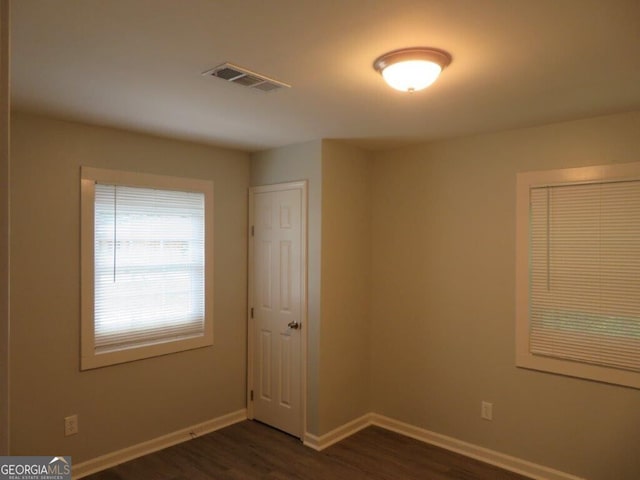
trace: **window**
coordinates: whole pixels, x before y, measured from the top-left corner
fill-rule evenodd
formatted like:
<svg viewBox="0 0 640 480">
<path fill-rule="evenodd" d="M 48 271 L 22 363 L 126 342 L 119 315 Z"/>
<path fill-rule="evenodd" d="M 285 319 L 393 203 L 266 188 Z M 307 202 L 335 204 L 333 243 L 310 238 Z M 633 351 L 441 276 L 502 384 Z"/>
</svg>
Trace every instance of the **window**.
<svg viewBox="0 0 640 480">
<path fill-rule="evenodd" d="M 212 281 L 213 277 L 212 232 L 213 184 L 206 181 L 83 167 L 81 177 L 81 328 L 81 369 L 88 369 L 211 345 L 213 341 Z"/>
<path fill-rule="evenodd" d="M 640 388 L 640 163 L 632 164 L 524 173 L 518 175 L 517 238 L 517 365 L 524 367 Z"/>
</svg>

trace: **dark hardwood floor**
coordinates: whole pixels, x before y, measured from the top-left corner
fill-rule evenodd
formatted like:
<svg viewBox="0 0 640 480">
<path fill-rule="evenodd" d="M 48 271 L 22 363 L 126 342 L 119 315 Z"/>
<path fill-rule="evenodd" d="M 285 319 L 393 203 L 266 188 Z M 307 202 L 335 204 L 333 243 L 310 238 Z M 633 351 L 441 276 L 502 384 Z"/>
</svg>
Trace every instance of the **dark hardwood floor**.
<svg viewBox="0 0 640 480">
<path fill-rule="evenodd" d="M 277 480 L 301 479 L 308 480 L 342 479 L 356 480 L 528 480 L 524 476 L 505 471 L 493 466 L 375 427 L 369 427 L 321 452 L 303 446 L 299 440 L 257 422 L 245 421 L 204 436 L 131 461 L 87 477 L 86 480 L 223 480 L 254 479 Z"/>
</svg>

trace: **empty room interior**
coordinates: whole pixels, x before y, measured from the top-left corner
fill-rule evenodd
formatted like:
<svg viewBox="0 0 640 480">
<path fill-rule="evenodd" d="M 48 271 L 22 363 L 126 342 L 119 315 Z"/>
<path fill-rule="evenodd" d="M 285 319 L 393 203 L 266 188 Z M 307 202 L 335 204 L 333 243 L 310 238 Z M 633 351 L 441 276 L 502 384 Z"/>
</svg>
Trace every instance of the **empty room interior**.
<svg viewBox="0 0 640 480">
<path fill-rule="evenodd" d="M 175 445 L 184 446 L 235 427 L 266 424 L 301 448 L 309 463 L 367 430 L 437 447 L 531 478 L 551 480 L 635 480 L 640 478 L 640 4 L 637 0 L 346 0 L 338 2 L 309 0 L 0 0 L 2 112 L 0 227 L 0 456 L 71 456 L 74 478 L 81 478 Z M 407 60 L 436 69 L 430 84 L 392 84 L 392 68 Z M 142 217 L 153 234 L 142 239 L 132 225 Z M 219 478 L 187 475 L 150 478 Z"/>
</svg>

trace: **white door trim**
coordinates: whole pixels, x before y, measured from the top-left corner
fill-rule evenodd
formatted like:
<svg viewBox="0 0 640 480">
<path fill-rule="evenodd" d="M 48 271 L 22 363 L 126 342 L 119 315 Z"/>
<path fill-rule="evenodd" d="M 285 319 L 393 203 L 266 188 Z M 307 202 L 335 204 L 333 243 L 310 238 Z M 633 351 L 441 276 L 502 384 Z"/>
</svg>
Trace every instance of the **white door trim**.
<svg viewBox="0 0 640 480">
<path fill-rule="evenodd" d="M 301 359 L 301 380 L 300 384 L 301 414 L 301 430 L 298 435 L 301 440 L 307 430 L 307 363 L 308 325 L 308 304 L 307 299 L 308 295 L 307 278 L 308 262 L 307 243 L 308 221 L 308 209 L 307 180 L 260 186 L 250 187 L 249 192 L 248 255 L 248 297 L 247 320 L 247 393 L 246 397 L 247 411 L 247 418 L 254 419 L 253 403 L 250 397 L 250 393 L 254 388 L 254 334 L 255 324 L 251 314 L 254 302 L 253 294 L 254 290 L 254 248 L 252 230 L 254 223 L 254 194 L 261 193 L 297 189 L 301 191 L 302 198 L 301 219 L 302 231 L 300 272 L 301 276 Z"/>
</svg>

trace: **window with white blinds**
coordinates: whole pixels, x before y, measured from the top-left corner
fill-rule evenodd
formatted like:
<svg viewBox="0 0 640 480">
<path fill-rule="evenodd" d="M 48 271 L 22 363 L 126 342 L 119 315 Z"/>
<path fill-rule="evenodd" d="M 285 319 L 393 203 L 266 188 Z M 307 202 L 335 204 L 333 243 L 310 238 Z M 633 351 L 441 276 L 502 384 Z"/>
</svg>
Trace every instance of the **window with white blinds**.
<svg viewBox="0 0 640 480">
<path fill-rule="evenodd" d="M 580 180 L 537 184 L 527 181 L 526 248 L 520 244 L 518 255 L 526 255 L 526 293 L 519 284 L 519 302 L 526 301 L 526 309 L 518 305 L 518 320 L 518 359 L 525 359 L 525 366 L 615 383 L 640 387 L 640 178 L 616 174 L 616 166 L 605 169 L 572 169 L 569 173 Z M 553 172 L 536 172 L 532 178 L 545 174 L 553 180 Z M 519 239 L 523 240 L 524 232 L 519 232 Z M 519 226 L 524 220 L 518 218 Z M 622 169 L 629 170 L 629 164 Z"/>
<path fill-rule="evenodd" d="M 212 336 L 211 318 L 207 298 L 207 265 L 213 260 L 207 256 L 207 231 L 211 190 L 209 182 L 84 168 L 83 173 L 83 272 L 83 301 L 83 368 L 90 368 L 210 345 Z"/>
</svg>

